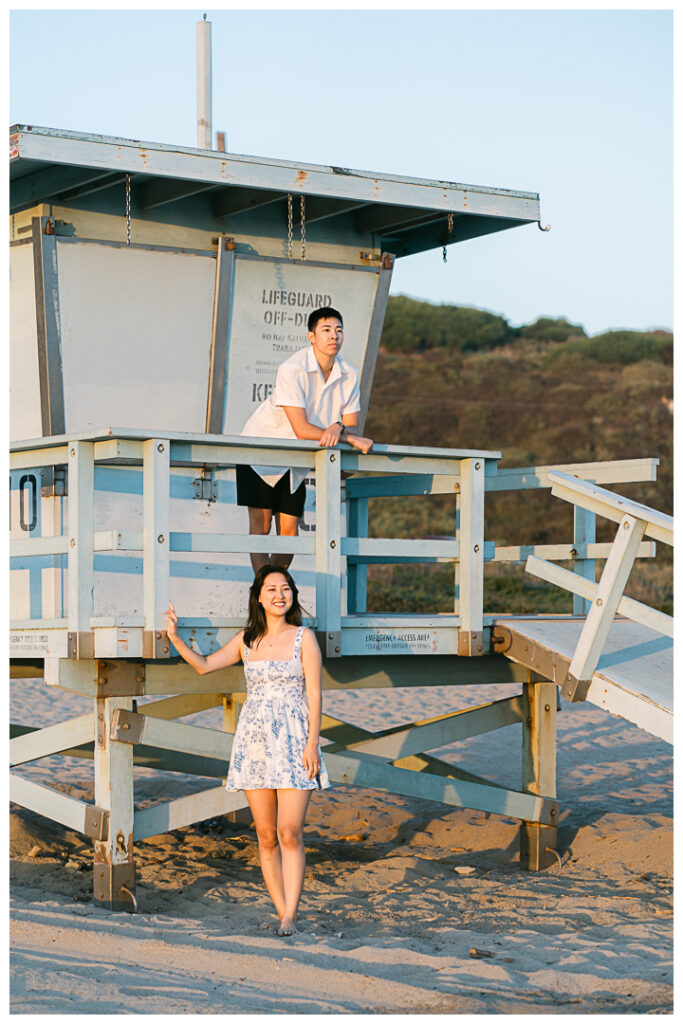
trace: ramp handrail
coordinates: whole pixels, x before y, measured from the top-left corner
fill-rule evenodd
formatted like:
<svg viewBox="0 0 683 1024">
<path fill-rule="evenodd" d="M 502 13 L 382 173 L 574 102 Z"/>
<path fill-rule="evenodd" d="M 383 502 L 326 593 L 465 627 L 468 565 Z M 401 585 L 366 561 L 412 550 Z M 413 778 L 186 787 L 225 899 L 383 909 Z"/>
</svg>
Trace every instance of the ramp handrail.
<svg viewBox="0 0 683 1024">
<path fill-rule="evenodd" d="M 605 564 L 599 584 L 593 583 L 575 574 L 533 556 L 527 560 L 526 571 L 590 600 L 591 606 L 573 656 L 562 692 L 571 701 L 584 700 L 597 665 L 612 622 L 617 612 L 666 636 L 673 637 L 673 617 L 622 595 L 642 539 L 646 535 L 673 546 L 673 518 L 664 513 L 562 472 L 551 472 L 549 476 L 553 495 L 619 524 L 611 552 Z"/>
</svg>

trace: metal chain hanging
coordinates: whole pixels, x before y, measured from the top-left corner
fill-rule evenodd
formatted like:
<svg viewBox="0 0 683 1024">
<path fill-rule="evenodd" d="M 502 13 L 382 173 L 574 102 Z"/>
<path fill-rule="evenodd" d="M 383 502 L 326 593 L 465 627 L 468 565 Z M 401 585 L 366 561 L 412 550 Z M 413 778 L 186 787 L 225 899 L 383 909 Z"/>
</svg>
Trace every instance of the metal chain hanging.
<svg viewBox="0 0 683 1024">
<path fill-rule="evenodd" d="M 452 234 L 453 226 L 453 214 L 448 212 L 447 218 L 449 239 L 443 243 L 443 248 L 442 252 L 443 258 L 443 262 L 446 263 L 447 261 L 447 241 L 450 241 L 450 235 Z"/>
<path fill-rule="evenodd" d="M 130 218 L 130 174 L 126 172 L 126 245 L 130 247 L 131 241 Z"/>
<path fill-rule="evenodd" d="M 288 206 L 288 258 L 293 261 L 293 202 L 292 195 L 288 194 L 287 198 Z"/>
<path fill-rule="evenodd" d="M 306 235 L 305 212 L 305 196 L 302 194 L 300 198 L 300 208 L 301 230 L 301 257 L 302 261 L 306 261 Z"/>
</svg>

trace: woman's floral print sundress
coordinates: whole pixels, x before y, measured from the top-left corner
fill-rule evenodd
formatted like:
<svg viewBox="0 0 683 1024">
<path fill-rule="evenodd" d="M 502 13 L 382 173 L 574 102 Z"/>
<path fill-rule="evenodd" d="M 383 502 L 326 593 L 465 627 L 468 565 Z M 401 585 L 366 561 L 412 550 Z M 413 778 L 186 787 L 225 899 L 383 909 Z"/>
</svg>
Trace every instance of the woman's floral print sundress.
<svg viewBox="0 0 683 1024">
<path fill-rule="evenodd" d="M 321 768 L 318 777 L 310 780 L 303 765 L 302 756 L 308 737 L 309 712 L 305 694 L 305 680 L 300 654 L 304 627 L 299 627 L 295 636 L 292 659 L 288 660 L 260 660 L 249 664 L 249 648 L 245 648 L 244 668 L 247 685 L 247 697 L 238 720 L 226 783 L 227 790 L 271 789 L 290 788 L 307 790 L 330 788 L 329 778 L 321 755 Z"/>
</svg>

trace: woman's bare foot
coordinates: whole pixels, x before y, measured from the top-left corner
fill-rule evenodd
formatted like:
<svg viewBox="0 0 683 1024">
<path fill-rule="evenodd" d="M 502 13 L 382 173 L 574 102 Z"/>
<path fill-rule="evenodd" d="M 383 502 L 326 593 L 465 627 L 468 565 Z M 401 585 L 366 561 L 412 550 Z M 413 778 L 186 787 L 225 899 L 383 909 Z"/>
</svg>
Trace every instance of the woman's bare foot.
<svg viewBox="0 0 683 1024">
<path fill-rule="evenodd" d="M 296 932 L 296 926 L 295 921 L 291 918 L 283 917 L 280 923 L 280 925 L 277 931 L 277 935 L 281 937 L 288 937 L 294 935 Z"/>
</svg>

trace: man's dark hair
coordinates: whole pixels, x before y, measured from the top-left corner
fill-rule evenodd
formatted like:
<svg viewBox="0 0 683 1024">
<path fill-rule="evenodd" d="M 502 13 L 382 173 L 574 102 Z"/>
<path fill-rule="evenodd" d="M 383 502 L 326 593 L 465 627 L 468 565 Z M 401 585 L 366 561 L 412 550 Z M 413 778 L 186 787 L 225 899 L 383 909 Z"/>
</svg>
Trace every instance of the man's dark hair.
<svg viewBox="0 0 683 1024">
<path fill-rule="evenodd" d="M 308 317 L 307 328 L 308 332 L 313 332 L 320 320 L 330 318 L 337 318 L 343 326 L 343 319 L 341 313 L 337 310 L 331 307 L 322 307 L 313 311 Z"/>
</svg>

